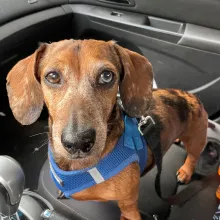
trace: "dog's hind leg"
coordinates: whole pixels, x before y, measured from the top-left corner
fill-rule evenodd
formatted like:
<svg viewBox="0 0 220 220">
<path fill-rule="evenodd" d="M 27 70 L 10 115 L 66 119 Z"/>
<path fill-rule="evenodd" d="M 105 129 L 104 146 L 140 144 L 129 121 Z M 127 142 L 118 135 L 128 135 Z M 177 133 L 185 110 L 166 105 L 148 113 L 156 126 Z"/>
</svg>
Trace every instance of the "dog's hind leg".
<svg viewBox="0 0 220 220">
<path fill-rule="evenodd" d="M 196 164 L 200 156 L 200 155 L 204 148 L 206 144 L 207 140 L 207 134 L 208 120 L 206 112 L 205 113 L 205 109 L 200 117 L 196 116 L 193 116 L 190 126 L 188 126 L 187 132 L 183 132 L 185 133 L 179 138 L 181 139 L 188 154 L 186 160 L 184 164 L 177 172 L 177 178 L 179 182 L 184 183 L 188 183 L 190 180 L 194 172 Z"/>
</svg>

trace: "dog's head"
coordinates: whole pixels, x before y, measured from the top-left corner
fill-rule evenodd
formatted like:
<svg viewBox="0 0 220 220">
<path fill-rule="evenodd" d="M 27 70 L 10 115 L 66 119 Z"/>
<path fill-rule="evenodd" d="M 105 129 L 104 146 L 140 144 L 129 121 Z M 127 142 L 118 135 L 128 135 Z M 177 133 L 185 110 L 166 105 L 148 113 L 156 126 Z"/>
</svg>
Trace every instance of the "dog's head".
<svg viewBox="0 0 220 220">
<path fill-rule="evenodd" d="M 50 135 L 54 155 L 57 161 L 65 160 L 69 164 L 81 164 L 79 167 L 91 165 L 97 163 L 105 147 L 107 135 L 108 122 L 116 102 L 117 93 L 119 87 L 122 102 L 125 109 L 129 115 L 134 117 L 141 116 L 148 108 L 152 95 L 152 83 L 153 75 L 151 65 L 146 58 L 136 53 L 123 48 L 116 44 L 112 41 L 108 42 L 91 40 L 78 41 L 70 40 L 66 40 L 50 44 L 42 44 L 33 54 L 17 63 L 9 73 L 7 79 L 7 88 L 10 106 L 15 117 L 21 124 L 28 125 L 35 122 L 40 115 L 45 102 L 49 113 Z"/>
</svg>

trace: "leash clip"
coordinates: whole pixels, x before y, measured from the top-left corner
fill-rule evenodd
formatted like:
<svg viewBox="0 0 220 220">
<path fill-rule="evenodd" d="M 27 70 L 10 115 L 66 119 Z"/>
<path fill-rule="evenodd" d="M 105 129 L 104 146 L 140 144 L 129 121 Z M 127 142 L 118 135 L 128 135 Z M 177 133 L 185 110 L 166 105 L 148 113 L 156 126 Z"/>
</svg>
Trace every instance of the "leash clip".
<svg viewBox="0 0 220 220">
<path fill-rule="evenodd" d="M 138 124 L 138 129 L 141 135 L 143 136 L 144 135 L 141 129 L 143 125 L 146 125 L 149 120 L 154 126 L 155 124 L 155 123 L 152 117 L 150 116 L 145 116 L 147 117 L 141 116 L 141 119 L 139 123 Z"/>
</svg>

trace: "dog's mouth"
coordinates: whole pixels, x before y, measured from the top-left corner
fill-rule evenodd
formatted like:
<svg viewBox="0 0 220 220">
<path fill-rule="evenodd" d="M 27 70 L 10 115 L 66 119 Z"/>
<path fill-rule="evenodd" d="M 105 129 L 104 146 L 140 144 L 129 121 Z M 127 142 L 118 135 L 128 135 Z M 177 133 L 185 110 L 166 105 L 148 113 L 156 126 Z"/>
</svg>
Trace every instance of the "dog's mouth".
<svg viewBox="0 0 220 220">
<path fill-rule="evenodd" d="M 83 156 L 81 152 L 77 152 L 77 153 L 73 155 L 71 154 L 70 153 L 70 158 L 71 160 L 80 159 L 85 159 L 83 158 L 88 157 L 88 155 L 85 156 L 84 154 Z"/>
</svg>

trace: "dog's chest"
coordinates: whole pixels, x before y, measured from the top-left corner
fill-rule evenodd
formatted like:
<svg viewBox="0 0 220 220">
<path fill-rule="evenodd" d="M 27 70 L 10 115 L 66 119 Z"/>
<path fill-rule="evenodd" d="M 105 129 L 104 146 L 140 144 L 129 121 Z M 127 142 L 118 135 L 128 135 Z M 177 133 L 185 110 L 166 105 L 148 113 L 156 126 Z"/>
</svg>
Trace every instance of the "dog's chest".
<svg viewBox="0 0 220 220">
<path fill-rule="evenodd" d="M 101 201 L 118 200 L 122 199 L 126 196 L 129 195 L 132 189 L 136 189 L 139 184 L 140 176 L 140 168 L 138 164 L 139 163 L 134 162 L 127 167 L 118 174 L 107 180 L 101 183 L 89 188 L 74 194 L 72 197 L 77 200 L 84 200 Z"/>
</svg>

